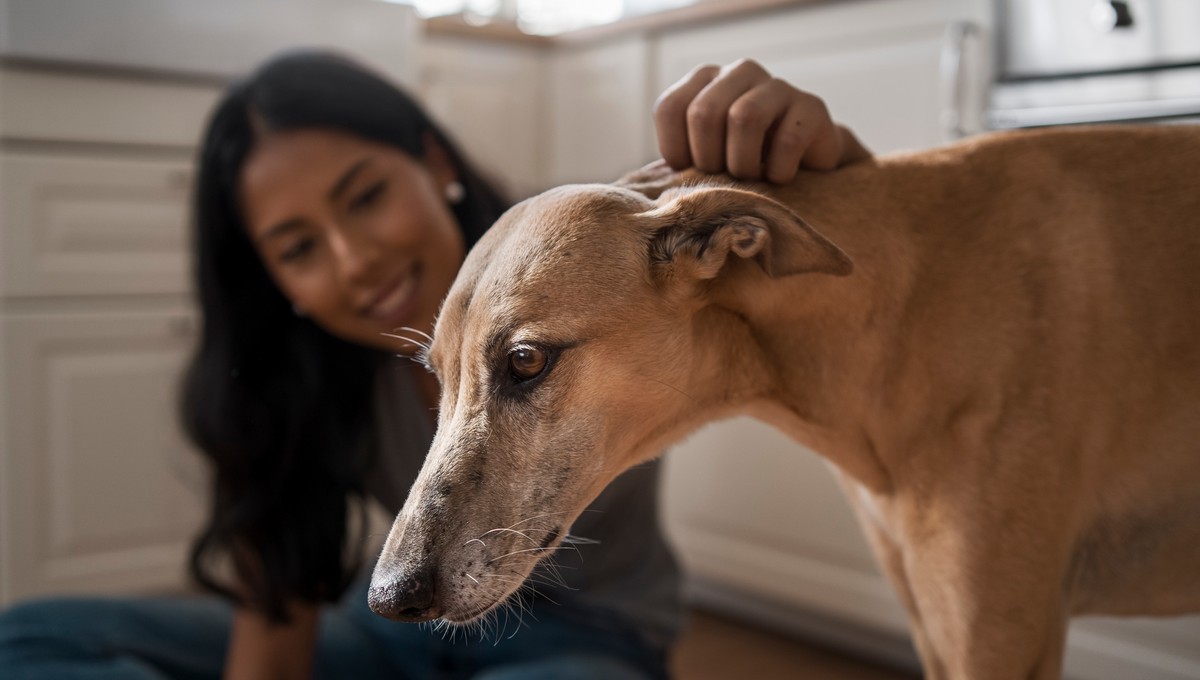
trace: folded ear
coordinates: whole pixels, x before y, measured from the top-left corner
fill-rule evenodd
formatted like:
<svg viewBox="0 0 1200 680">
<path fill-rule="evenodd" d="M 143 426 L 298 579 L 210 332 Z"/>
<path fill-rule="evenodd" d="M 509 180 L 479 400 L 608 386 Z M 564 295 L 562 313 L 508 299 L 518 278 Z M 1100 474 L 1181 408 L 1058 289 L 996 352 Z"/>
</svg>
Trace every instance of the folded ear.
<svg viewBox="0 0 1200 680">
<path fill-rule="evenodd" d="M 672 191 L 663 195 L 659 206 L 641 215 L 653 219 L 655 231 L 650 244 L 649 254 L 652 264 L 671 267 L 675 276 L 703 279 L 715 279 L 731 254 L 741 258 L 752 259 L 771 277 L 780 277 L 803 273 L 822 273 L 843 276 L 851 273 L 854 265 L 848 256 L 784 205 L 770 198 L 750 191 L 720 187 L 699 187 Z"/>
<path fill-rule="evenodd" d="M 702 175 L 696 170 L 691 168 L 683 171 L 676 171 L 660 159 L 628 173 L 616 180 L 613 184 L 642 194 L 652 200 L 658 199 L 662 193 L 673 188 L 679 187 L 688 182 L 693 182 Z"/>
</svg>

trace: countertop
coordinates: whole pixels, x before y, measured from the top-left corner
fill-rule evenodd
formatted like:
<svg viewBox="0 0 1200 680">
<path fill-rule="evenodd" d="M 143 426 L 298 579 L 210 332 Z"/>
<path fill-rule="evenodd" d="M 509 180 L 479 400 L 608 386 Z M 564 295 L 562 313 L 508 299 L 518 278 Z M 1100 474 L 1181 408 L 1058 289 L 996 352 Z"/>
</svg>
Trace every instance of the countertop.
<svg viewBox="0 0 1200 680">
<path fill-rule="evenodd" d="M 700 0 L 693 5 L 630 17 L 606 24 L 574 30 L 551 36 L 533 35 L 522 32 L 516 25 L 509 22 L 496 22 L 480 25 L 471 24 L 458 15 L 431 18 L 425 21 L 425 33 L 430 36 L 446 36 L 543 46 L 586 43 L 621 37 L 631 34 L 661 32 L 698 24 L 740 17 L 779 9 L 828 3 L 836 0 Z"/>
</svg>

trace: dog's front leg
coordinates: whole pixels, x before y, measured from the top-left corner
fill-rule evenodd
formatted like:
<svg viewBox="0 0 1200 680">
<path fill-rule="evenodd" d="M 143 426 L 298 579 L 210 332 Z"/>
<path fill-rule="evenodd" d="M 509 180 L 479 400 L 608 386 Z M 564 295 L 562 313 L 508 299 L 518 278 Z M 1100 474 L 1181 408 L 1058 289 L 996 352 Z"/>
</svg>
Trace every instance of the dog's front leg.
<svg viewBox="0 0 1200 680">
<path fill-rule="evenodd" d="M 877 497 L 843 474 L 838 476 L 879 565 L 897 594 L 908 615 L 910 636 L 922 663 L 926 680 L 950 680 L 930 643 L 924 628 L 924 622 L 909 584 L 902 550 L 885 527 L 885 520 L 880 514 L 885 511 L 887 499 Z"/>
<path fill-rule="evenodd" d="M 1065 560 L 1059 555 L 1058 543 L 1044 527 L 1022 525 L 1022 518 L 1009 515 L 1009 522 L 979 522 L 989 512 L 957 509 L 958 517 L 944 515 L 932 523 L 914 523 L 900 540 L 899 560 L 925 640 L 921 651 L 932 677 L 945 677 L 957 680 L 1048 680 L 1060 678 L 1068 612 L 1064 587 Z"/>
</svg>

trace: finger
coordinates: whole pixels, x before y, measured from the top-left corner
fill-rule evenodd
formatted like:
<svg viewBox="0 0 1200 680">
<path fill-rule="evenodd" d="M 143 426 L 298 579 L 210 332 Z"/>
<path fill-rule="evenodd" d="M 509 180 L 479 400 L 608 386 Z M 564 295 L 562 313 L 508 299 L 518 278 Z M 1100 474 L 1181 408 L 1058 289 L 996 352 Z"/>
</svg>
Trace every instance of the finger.
<svg viewBox="0 0 1200 680">
<path fill-rule="evenodd" d="M 760 65 L 750 60 L 742 60 L 723 69 L 720 75 L 699 92 L 689 106 L 687 113 L 687 126 L 690 149 L 694 165 L 705 172 L 716 173 L 726 169 L 725 157 L 727 120 L 731 106 L 739 98 L 760 83 L 770 80 L 770 76 Z"/>
<path fill-rule="evenodd" d="M 774 79 L 754 87 L 739 98 L 730 106 L 727 119 L 726 142 L 726 163 L 729 173 L 741 179 L 756 180 L 762 176 L 765 152 L 764 141 L 768 132 L 788 110 L 795 91 L 785 83 Z"/>
<path fill-rule="evenodd" d="M 845 150 L 844 141 L 838 128 L 826 114 L 825 124 L 817 133 L 807 148 L 801 161 L 802 167 L 818 170 L 831 170 L 837 168 L 842 162 Z"/>
<path fill-rule="evenodd" d="M 816 149 L 821 138 L 830 134 L 833 129 L 826 106 L 819 98 L 802 92 L 793 102 L 774 129 L 769 132 L 766 144 L 766 160 L 765 175 L 768 180 L 775 183 L 788 183 L 794 179 L 801 164 L 807 165 L 810 160 L 823 161 L 830 150 L 822 146 Z M 817 154 L 818 158 L 810 159 L 810 154 Z M 837 156 L 830 167 L 836 166 Z"/>
<path fill-rule="evenodd" d="M 687 122 L 688 107 L 700 92 L 720 74 L 720 68 L 714 65 L 704 65 L 697 68 L 662 93 L 654 105 L 653 114 L 661 156 L 672 168 L 683 169 L 692 165 Z"/>
</svg>

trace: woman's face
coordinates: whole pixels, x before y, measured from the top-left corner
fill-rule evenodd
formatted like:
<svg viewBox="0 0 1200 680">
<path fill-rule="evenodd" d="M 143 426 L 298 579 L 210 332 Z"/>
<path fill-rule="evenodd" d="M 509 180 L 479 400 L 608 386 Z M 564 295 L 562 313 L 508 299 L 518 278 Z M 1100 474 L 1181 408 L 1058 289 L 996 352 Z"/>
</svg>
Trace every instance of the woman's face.
<svg viewBox="0 0 1200 680">
<path fill-rule="evenodd" d="M 243 211 L 250 238 L 268 271 L 293 306 L 329 332 L 350 342 L 409 354 L 415 346 L 384 334 L 415 335 L 397 330 L 406 326 L 430 333 L 438 305 L 451 285 L 465 254 L 461 231 L 444 197 L 446 185 L 457 178 L 437 145 L 429 145 L 425 159 L 415 159 L 398 149 L 339 132 L 312 129 L 266 134 L 258 143 L 243 167 L 240 184 Z"/>
</svg>

